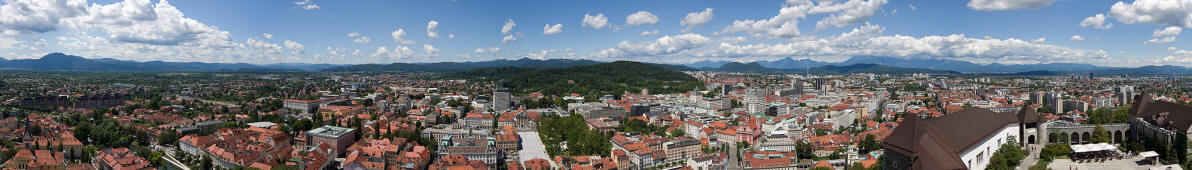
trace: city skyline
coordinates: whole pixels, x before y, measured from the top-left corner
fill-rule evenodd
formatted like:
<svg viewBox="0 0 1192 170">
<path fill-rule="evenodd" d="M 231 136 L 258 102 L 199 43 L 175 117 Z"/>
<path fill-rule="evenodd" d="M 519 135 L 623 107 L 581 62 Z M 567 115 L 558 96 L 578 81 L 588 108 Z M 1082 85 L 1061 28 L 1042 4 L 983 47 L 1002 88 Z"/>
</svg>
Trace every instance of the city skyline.
<svg viewBox="0 0 1192 170">
<path fill-rule="evenodd" d="M 274 63 L 317 63 L 350 64 L 408 62 L 445 62 L 529 58 L 588 59 L 602 61 L 627 60 L 664 63 L 689 63 L 706 60 L 751 61 L 786 58 L 841 61 L 853 56 L 948 59 L 984 63 L 1021 64 L 1046 63 L 1085 63 L 1101 66 L 1192 65 L 1192 45 L 1182 40 L 1181 29 L 1192 26 L 1192 1 L 1156 0 L 1080 2 L 1045 0 L 1010 1 L 990 0 L 927 2 L 872 0 L 806 1 L 645 1 L 558 2 L 550 1 L 318 1 L 168 1 L 136 0 L 108 1 L 62 0 L 49 1 L 7 0 L 0 4 L 0 59 L 34 59 L 55 51 L 90 58 L 111 58 L 123 60 L 269 64 Z"/>
</svg>

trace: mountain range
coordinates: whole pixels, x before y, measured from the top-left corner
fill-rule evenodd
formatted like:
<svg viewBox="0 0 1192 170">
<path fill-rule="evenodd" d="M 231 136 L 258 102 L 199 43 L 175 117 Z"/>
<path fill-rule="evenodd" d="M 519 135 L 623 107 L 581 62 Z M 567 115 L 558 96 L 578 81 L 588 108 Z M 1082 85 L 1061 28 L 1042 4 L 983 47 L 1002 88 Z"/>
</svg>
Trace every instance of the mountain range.
<svg viewBox="0 0 1192 170">
<path fill-rule="evenodd" d="M 277 71 L 288 70 L 320 70 L 330 68 L 339 67 L 342 65 L 320 64 L 286 63 L 263 65 L 258 65 L 243 63 L 213 63 L 191 62 L 172 62 L 154 61 L 142 62 L 112 59 L 108 58 L 96 59 L 89 59 L 77 56 L 60 53 L 50 53 L 38 59 L 16 59 L 12 60 L 0 59 L 0 68 L 7 69 L 17 69 L 47 71 L 72 70 L 85 71 L 226 71 L 249 70 L 273 70 Z"/>
<path fill-rule="evenodd" d="M 979 64 L 966 61 L 939 59 L 925 59 L 875 56 L 856 56 L 842 62 L 827 62 L 808 59 L 797 59 L 787 58 L 776 60 L 766 60 L 753 62 L 767 68 L 796 70 L 812 68 L 823 66 L 847 66 L 859 64 L 877 64 L 890 67 L 955 71 L 965 73 L 977 73 L 986 74 L 990 73 L 1001 74 L 1010 74 L 1033 71 L 1048 71 L 1057 74 L 1086 74 L 1090 73 L 1101 74 L 1189 74 L 1192 70 L 1187 67 L 1165 65 L 1167 66 L 1117 67 L 1107 67 L 1076 63 L 1017 64 L 1002 64 L 998 63 L 986 64 Z M 717 69 L 735 62 L 727 61 L 710 61 L 706 60 L 682 65 L 702 69 Z M 738 65 L 733 65 L 732 67 L 738 67 Z"/>
<path fill-rule="evenodd" d="M 1132 74 L 1136 75 L 1157 74 L 1192 74 L 1191 68 L 1179 66 L 1105 67 L 1088 64 L 1070 63 L 1027 64 L 979 64 L 965 61 L 941 59 L 929 59 L 871 56 L 856 56 L 842 62 L 828 62 L 809 59 L 799 59 L 787 58 L 776 60 L 767 60 L 745 63 L 726 61 L 703 61 L 685 64 L 644 63 L 658 67 L 681 71 L 707 70 L 745 72 L 794 72 L 847 73 L 859 71 L 875 71 L 895 73 L 911 71 L 951 71 L 974 74 L 1054 75 L 1071 74 Z M 50 53 L 38 59 L 0 59 L 0 69 L 15 69 L 44 71 L 59 70 L 102 71 L 410 71 L 455 72 L 480 68 L 503 67 L 534 68 L 560 68 L 600 64 L 606 62 L 581 59 L 533 59 L 525 58 L 513 60 L 504 59 L 487 61 L 465 62 L 407 63 L 343 65 L 325 64 L 287 63 L 262 65 L 242 63 L 165 62 L 161 61 L 141 62 L 106 58 L 98 59 L 91 59 L 60 53 Z M 846 67 L 849 70 L 838 70 Z"/>
</svg>

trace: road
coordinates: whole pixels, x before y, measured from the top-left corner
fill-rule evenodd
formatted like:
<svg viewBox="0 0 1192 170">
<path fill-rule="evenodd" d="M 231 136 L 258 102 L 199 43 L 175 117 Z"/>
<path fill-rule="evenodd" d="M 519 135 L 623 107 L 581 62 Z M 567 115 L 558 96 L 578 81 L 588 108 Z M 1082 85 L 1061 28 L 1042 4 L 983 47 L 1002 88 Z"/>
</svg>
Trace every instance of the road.
<svg viewBox="0 0 1192 170">
<path fill-rule="evenodd" d="M 730 143 L 727 147 L 729 156 L 728 159 L 729 159 L 726 165 L 726 169 L 732 169 L 736 170 L 739 169 L 743 169 L 739 164 L 738 152 L 739 152 L 737 148 L 735 143 Z"/>
<path fill-rule="evenodd" d="M 548 160 L 551 164 L 555 164 L 546 152 L 545 148 L 539 136 L 539 132 L 517 132 L 522 141 L 521 145 L 523 150 L 518 151 L 519 162 L 524 162 L 533 159 L 538 158 L 542 158 Z"/>
</svg>

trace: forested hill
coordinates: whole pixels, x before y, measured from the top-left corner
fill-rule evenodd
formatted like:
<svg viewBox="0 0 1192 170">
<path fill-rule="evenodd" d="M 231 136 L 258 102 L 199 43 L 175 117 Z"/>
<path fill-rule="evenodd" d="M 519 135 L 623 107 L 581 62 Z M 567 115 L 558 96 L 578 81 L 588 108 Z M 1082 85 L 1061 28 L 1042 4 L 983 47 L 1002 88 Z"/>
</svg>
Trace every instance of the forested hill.
<svg viewBox="0 0 1192 170">
<path fill-rule="evenodd" d="M 507 80 L 511 87 L 523 92 L 541 92 L 547 95 L 557 95 L 561 96 L 576 93 L 590 97 L 595 97 L 607 94 L 612 95 L 618 95 L 624 92 L 638 93 L 643 88 L 648 88 L 651 93 L 659 94 L 666 93 L 677 93 L 691 90 L 704 85 L 700 81 L 691 76 L 681 72 L 648 64 L 628 61 L 615 62 L 584 66 L 579 66 L 564 68 L 541 69 L 512 75 Z"/>
</svg>

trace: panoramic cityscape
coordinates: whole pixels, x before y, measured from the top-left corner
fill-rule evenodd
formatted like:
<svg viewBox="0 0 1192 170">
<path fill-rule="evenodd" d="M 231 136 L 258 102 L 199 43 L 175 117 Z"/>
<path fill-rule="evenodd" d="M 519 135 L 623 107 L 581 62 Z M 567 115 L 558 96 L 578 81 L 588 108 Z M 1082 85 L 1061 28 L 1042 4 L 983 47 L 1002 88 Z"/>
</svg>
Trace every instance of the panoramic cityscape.
<svg viewBox="0 0 1192 170">
<path fill-rule="evenodd" d="M 1183 40 L 1182 29 L 1192 27 L 1192 0 L 1112 0 L 1108 1 L 988 0 L 917 1 L 907 0 L 785 0 L 737 1 L 698 0 L 612 1 L 336 0 L 0 0 L 0 169 L 79 170 L 343 169 L 348 170 L 708 170 L 775 169 L 846 170 L 1030 169 L 1179 170 L 1192 166 L 1188 135 L 1192 133 L 1192 42 Z"/>
</svg>

